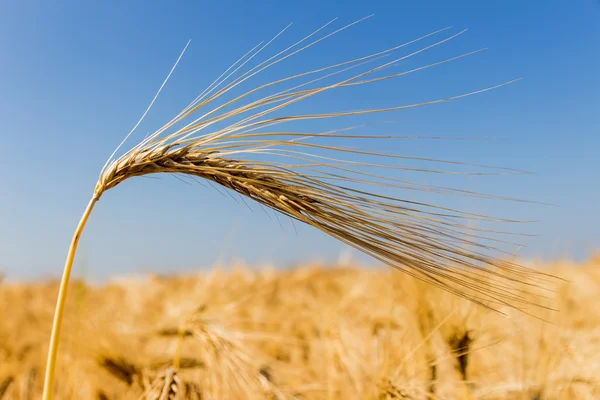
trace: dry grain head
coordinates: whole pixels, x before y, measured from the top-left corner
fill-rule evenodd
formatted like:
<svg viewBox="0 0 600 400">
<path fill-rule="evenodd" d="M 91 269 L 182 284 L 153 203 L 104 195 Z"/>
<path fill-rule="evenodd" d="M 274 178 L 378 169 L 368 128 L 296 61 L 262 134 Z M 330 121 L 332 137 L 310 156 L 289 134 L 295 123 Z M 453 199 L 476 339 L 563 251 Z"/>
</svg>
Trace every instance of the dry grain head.
<svg viewBox="0 0 600 400">
<path fill-rule="evenodd" d="M 333 65 L 324 66 L 258 86 L 232 98 L 225 97 L 232 89 L 334 34 L 339 33 L 353 24 L 325 33 L 332 21 L 294 44 L 250 68 L 245 65 L 264 52 L 273 40 L 256 47 L 235 63 L 171 121 L 118 158 L 111 157 L 102 171 L 94 195 L 97 199 L 107 190 L 131 177 L 160 173 L 192 175 L 223 186 L 293 219 L 308 224 L 388 265 L 475 301 L 496 307 L 502 304 L 523 307 L 537 301 L 523 290 L 522 282 L 540 284 L 542 275 L 495 257 L 494 239 L 486 236 L 491 229 L 465 227 L 465 221 L 496 222 L 515 222 L 390 196 L 379 191 L 382 187 L 476 197 L 493 197 L 467 191 L 400 180 L 390 174 L 395 170 L 415 170 L 433 173 L 457 173 L 443 168 L 452 165 L 469 166 L 461 162 L 420 158 L 345 148 L 344 140 L 366 139 L 384 141 L 400 138 L 395 136 L 357 135 L 351 132 L 358 126 L 308 134 L 287 127 L 298 121 L 332 119 L 389 112 L 450 101 L 496 88 L 504 84 L 448 98 L 378 109 L 308 114 L 281 114 L 287 107 L 326 92 L 392 79 L 464 57 L 472 52 L 407 70 L 381 75 L 380 71 L 393 69 L 400 62 L 419 55 L 456 37 L 462 33 L 453 34 L 412 51 L 404 51 L 406 46 L 426 41 L 447 31 L 441 30 L 392 48 Z M 475 165 L 480 168 L 472 174 L 517 173 L 521 171 Z M 400 161 L 417 161 L 437 166 L 429 168 L 411 168 L 401 165 Z M 192 119 L 179 129 L 169 130 L 186 119 Z M 377 161 L 356 161 L 365 156 Z"/>
<path fill-rule="evenodd" d="M 257 45 L 232 65 L 174 118 L 121 155 L 117 154 L 142 121 L 166 82 L 161 87 L 143 116 L 109 158 L 102 169 L 91 201 L 78 226 L 68 255 L 58 300 L 50 346 L 44 400 L 51 399 L 51 384 L 68 281 L 78 240 L 94 205 L 106 191 L 132 177 L 164 173 L 196 177 L 224 187 L 277 212 L 318 229 L 390 266 L 459 295 L 494 308 L 507 305 L 526 310 L 530 304 L 540 304 L 536 286 L 543 286 L 549 278 L 507 261 L 496 258 L 494 246 L 500 239 L 486 237 L 498 229 L 467 227 L 465 221 L 488 222 L 515 222 L 467 212 L 389 194 L 389 189 L 489 198 L 493 196 L 401 179 L 394 171 L 439 174 L 453 173 L 483 175 L 522 172 L 508 169 L 394 154 L 387 142 L 403 136 L 356 133 L 378 121 L 331 128 L 331 123 L 350 118 L 372 116 L 452 101 L 498 88 L 510 82 L 470 92 L 413 104 L 391 104 L 382 108 L 329 110 L 318 109 L 314 112 L 293 112 L 296 105 L 315 105 L 315 97 L 343 92 L 348 99 L 354 89 L 395 79 L 472 55 L 475 51 L 401 70 L 401 65 L 461 35 L 464 31 L 452 34 L 443 29 L 390 48 L 330 65 L 315 65 L 314 69 L 259 84 L 257 78 L 271 72 L 280 64 L 293 62 L 299 54 L 365 19 L 334 29 L 331 21 L 294 43 L 260 60 L 289 26 L 268 42 Z M 351 147 L 347 143 L 358 140 L 383 142 L 390 150 L 386 153 Z M 235 91 L 249 82 L 256 85 L 240 94 Z"/>
</svg>

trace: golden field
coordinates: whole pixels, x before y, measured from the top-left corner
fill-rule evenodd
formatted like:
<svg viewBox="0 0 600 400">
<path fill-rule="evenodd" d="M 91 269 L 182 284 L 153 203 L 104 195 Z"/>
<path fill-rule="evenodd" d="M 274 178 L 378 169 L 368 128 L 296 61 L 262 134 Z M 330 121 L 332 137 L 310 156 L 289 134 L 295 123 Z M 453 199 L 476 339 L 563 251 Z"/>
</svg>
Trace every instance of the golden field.
<svg viewBox="0 0 600 400">
<path fill-rule="evenodd" d="M 579 264 L 563 261 L 533 266 L 565 279 L 554 291 L 545 293 L 552 310 L 537 309 L 535 318 L 508 307 L 496 306 L 492 311 L 422 283 L 395 270 L 341 266 L 305 265 L 285 270 L 236 265 L 184 276 L 119 278 L 97 286 L 74 280 L 70 289 L 55 386 L 56 399 L 482 399 L 600 399 L 600 309 L 597 304 L 600 287 L 600 256 Z M 0 399 L 35 399 L 40 397 L 50 329 L 58 287 L 58 282 L 26 283 L 0 283 Z"/>
</svg>

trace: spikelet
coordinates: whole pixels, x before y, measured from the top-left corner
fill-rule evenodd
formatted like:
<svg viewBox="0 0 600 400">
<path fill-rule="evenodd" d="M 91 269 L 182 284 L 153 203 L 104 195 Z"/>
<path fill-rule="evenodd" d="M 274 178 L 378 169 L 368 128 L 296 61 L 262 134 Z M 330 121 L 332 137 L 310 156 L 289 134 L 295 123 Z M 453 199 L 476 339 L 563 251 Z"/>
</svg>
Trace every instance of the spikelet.
<svg viewBox="0 0 600 400">
<path fill-rule="evenodd" d="M 180 379 L 177 375 L 176 369 L 172 367 L 169 367 L 158 374 L 152 382 L 148 386 L 144 394 L 146 400 L 177 400 L 181 398 L 181 390 L 182 384 Z"/>
</svg>

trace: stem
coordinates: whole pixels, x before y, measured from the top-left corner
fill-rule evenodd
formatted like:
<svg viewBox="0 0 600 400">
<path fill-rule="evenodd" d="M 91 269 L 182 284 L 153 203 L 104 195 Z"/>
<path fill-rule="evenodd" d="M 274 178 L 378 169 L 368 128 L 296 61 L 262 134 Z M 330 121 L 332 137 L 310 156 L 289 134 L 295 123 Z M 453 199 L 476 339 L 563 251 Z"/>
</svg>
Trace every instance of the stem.
<svg viewBox="0 0 600 400">
<path fill-rule="evenodd" d="M 174 369 L 178 371 L 180 367 L 181 354 L 182 344 L 184 337 L 185 332 L 185 328 L 183 324 L 180 324 L 179 329 L 178 327 L 178 332 L 175 352 L 173 360 L 173 365 Z"/>
<path fill-rule="evenodd" d="M 72 239 L 64 268 L 56 305 L 50 340 L 45 374 L 43 394 L 42 400 L 52 400 L 53 394 L 53 387 L 61 326 L 67 295 L 68 286 L 73 263 L 78 243 L 84 227 L 93 208 L 98 199 L 95 195 L 90 201 L 81 218 Z"/>
</svg>

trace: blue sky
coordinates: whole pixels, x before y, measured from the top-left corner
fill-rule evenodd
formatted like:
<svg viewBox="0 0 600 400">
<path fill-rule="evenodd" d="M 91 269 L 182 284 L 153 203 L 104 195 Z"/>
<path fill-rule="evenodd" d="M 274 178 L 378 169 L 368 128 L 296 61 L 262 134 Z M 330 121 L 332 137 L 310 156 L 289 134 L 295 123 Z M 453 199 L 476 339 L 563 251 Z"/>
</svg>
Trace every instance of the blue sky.
<svg viewBox="0 0 600 400">
<path fill-rule="evenodd" d="M 521 239 L 523 256 L 548 258 L 565 257 L 584 258 L 600 246 L 599 186 L 600 112 L 600 3 L 594 0 L 506 1 L 372 1 L 368 2 L 284 1 L 154 2 L 5 1 L 0 3 L 0 134 L 4 148 L 0 182 L 0 271 L 12 278 L 41 278 L 59 275 L 72 232 L 90 196 L 103 163 L 144 110 L 189 38 L 193 42 L 134 140 L 155 129 L 179 111 L 230 64 L 261 40 L 269 39 L 290 22 L 295 24 L 276 44 L 279 50 L 337 16 L 337 27 L 373 13 L 374 17 L 324 42 L 272 73 L 280 76 L 388 48 L 449 25 L 468 33 L 399 67 L 410 68 L 484 47 L 489 49 L 477 55 L 361 92 L 356 98 L 326 97 L 309 105 L 318 109 L 396 105 L 460 94 L 517 78 L 524 79 L 501 89 L 451 103 L 387 115 L 385 119 L 399 120 L 393 134 L 503 138 L 499 141 L 433 143 L 414 140 L 399 144 L 407 154 L 468 161 L 524 169 L 536 175 L 458 179 L 417 176 L 413 179 L 550 203 L 554 207 L 517 203 L 437 198 L 437 202 L 497 215 L 540 220 L 525 230 L 541 236 Z M 99 279 L 115 274 L 186 271 L 211 265 L 218 259 L 242 258 L 251 263 L 271 262 L 283 266 L 310 259 L 335 260 L 344 247 L 312 229 L 265 217 L 260 209 L 248 210 L 246 206 L 201 185 L 187 185 L 170 176 L 159 179 L 133 179 L 106 194 L 93 212 L 82 240 L 77 265 L 86 265 L 88 278 Z"/>
</svg>

